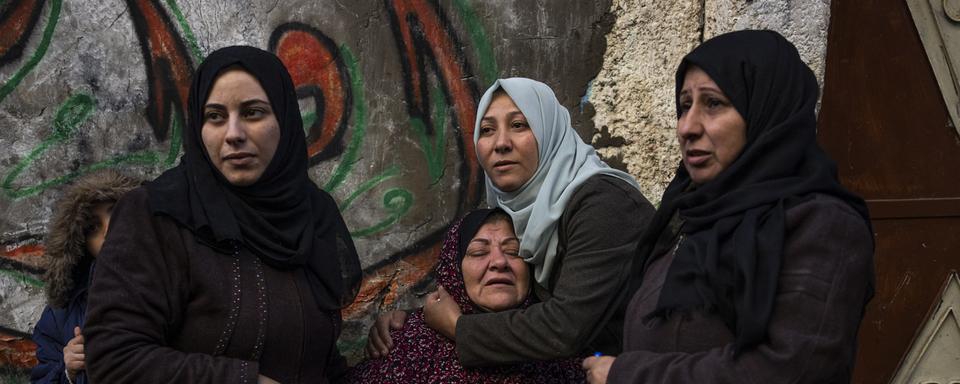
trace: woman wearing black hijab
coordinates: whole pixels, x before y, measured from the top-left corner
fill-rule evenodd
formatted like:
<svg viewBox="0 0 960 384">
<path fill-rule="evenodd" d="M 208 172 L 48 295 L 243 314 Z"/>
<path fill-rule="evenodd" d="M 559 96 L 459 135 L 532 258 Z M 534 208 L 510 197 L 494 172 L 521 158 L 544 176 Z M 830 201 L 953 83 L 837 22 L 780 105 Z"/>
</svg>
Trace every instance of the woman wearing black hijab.
<svg viewBox="0 0 960 384">
<path fill-rule="evenodd" d="M 873 292 L 872 233 L 865 202 L 839 185 L 835 165 L 816 143 L 815 107 L 819 90 L 813 72 L 802 62 L 795 47 L 775 31 L 741 31 L 718 36 L 704 43 L 684 58 L 677 72 L 677 133 L 683 160 L 640 244 L 636 292 L 626 312 L 623 353 L 615 357 L 592 357 L 583 363 L 591 383 L 633 383 L 829 383 L 849 381 L 855 359 L 857 333 L 864 309 Z"/>
<path fill-rule="evenodd" d="M 307 152 L 294 86 L 284 66 L 274 54 L 250 47 L 227 47 L 211 53 L 195 72 L 189 96 L 188 126 L 183 133 L 185 153 L 179 165 L 118 201 L 91 287 L 85 336 L 91 364 L 87 370 L 93 382 L 114 383 L 185 383 L 324 382 L 339 376 L 347 366 L 335 345 L 340 329 L 340 309 L 353 300 L 360 280 L 360 267 L 354 246 L 334 200 L 309 180 Z"/>
</svg>

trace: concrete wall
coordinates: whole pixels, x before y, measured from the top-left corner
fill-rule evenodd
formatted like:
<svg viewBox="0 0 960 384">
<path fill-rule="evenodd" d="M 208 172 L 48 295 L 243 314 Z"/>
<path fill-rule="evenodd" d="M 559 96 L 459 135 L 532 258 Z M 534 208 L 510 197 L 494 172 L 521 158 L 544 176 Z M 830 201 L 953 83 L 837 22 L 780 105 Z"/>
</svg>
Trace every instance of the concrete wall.
<svg viewBox="0 0 960 384">
<path fill-rule="evenodd" d="M 301 95 L 315 182 L 334 194 L 354 235 L 367 276 L 359 300 L 346 311 L 347 323 L 340 347 L 354 358 L 359 357 L 371 317 L 382 309 L 418 306 L 419 295 L 428 290 L 429 276 L 442 233 L 452 220 L 481 202 L 481 181 L 470 138 L 477 98 L 495 77 L 522 76 L 537 78 L 551 85 L 571 112 L 579 133 L 593 141 L 610 163 L 639 177 L 646 195 L 657 202 L 677 163 L 673 132 L 673 71 L 681 56 L 705 36 L 745 27 L 767 27 L 783 31 L 796 42 L 815 68 L 822 68 L 828 1 L 553 1 L 547 2 L 487 0 L 269 1 L 210 2 L 191 0 L 105 2 L 5 0 L 0 5 L 0 159 L 0 367 L 26 367 L 32 364 L 32 345 L 22 337 L 30 332 L 42 308 L 42 244 L 52 205 L 66 183 L 94 169 L 108 166 L 149 179 L 175 164 L 180 153 L 179 133 L 191 70 L 207 52 L 226 45 L 248 44 L 277 52 L 291 70 Z"/>
<path fill-rule="evenodd" d="M 176 163 L 181 150 L 179 137 L 190 73 L 205 54 L 226 45 L 247 44 L 275 51 L 289 66 L 302 97 L 301 106 L 306 120 L 314 181 L 335 196 L 354 236 L 367 275 L 358 302 L 348 309 L 342 348 L 358 358 L 371 316 L 382 309 L 419 306 L 418 294 L 426 291 L 441 236 L 450 222 L 481 202 L 481 177 L 473 151 L 472 134 L 477 98 L 496 77 L 529 76 L 550 83 L 573 112 L 574 120 L 588 132 L 593 129 L 578 107 L 588 81 L 598 72 L 606 44 L 604 37 L 612 24 L 607 1 L 528 2 L 397 0 L 349 2 L 333 1 L 267 1 L 209 2 L 188 0 L 107 2 L 6 0 L 0 9 L 0 86 L 0 178 L 0 327 L 9 336 L 0 348 L 0 364 L 29 365 L 30 345 L 16 338 L 31 332 L 44 304 L 41 283 L 43 240 L 52 205 L 68 182 L 96 168 L 111 167 L 150 179 Z"/>
<path fill-rule="evenodd" d="M 614 0 L 611 10 L 617 20 L 607 39 L 608 45 L 602 69 L 590 88 L 589 99 L 596 110 L 595 123 L 598 128 L 593 144 L 610 164 L 621 164 L 639 179 L 644 193 L 651 201 L 658 202 L 675 171 L 680 159 L 674 131 L 676 127 L 674 93 L 674 79 L 676 68 L 683 56 L 703 40 L 730 31 L 745 29 L 771 29 L 779 32 L 795 43 L 804 59 L 813 69 L 822 85 L 830 7 L 829 0 L 780 1 L 776 0 Z"/>
</svg>

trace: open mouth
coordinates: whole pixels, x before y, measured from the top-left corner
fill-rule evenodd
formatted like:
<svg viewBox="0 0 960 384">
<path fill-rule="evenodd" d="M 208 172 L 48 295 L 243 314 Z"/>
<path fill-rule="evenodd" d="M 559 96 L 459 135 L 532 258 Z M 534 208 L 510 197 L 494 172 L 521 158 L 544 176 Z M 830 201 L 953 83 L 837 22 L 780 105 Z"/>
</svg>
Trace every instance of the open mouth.
<svg viewBox="0 0 960 384">
<path fill-rule="evenodd" d="M 686 161 L 689 165 L 693 166 L 697 166 L 705 164 L 709 160 L 711 153 L 707 151 L 699 150 L 696 149 L 686 150 L 685 155 Z"/>
</svg>

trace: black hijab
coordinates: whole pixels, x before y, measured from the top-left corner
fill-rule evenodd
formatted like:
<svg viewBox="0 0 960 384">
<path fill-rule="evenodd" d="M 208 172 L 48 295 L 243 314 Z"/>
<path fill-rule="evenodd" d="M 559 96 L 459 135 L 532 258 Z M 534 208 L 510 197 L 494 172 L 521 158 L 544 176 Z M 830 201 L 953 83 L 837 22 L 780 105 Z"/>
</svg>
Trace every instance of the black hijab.
<svg viewBox="0 0 960 384">
<path fill-rule="evenodd" d="M 827 194 L 843 200 L 859 213 L 869 227 L 869 217 L 864 201 L 841 186 L 837 178 L 835 164 L 817 145 L 815 108 L 818 95 L 818 86 L 814 75 L 801 59 L 795 47 L 778 33 L 771 31 L 739 31 L 718 36 L 703 43 L 683 59 L 676 74 L 677 115 L 681 115 L 679 97 L 687 70 L 692 66 L 700 67 L 720 88 L 747 123 L 747 143 L 737 159 L 711 181 L 695 187 L 682 163 L 664 195 L 659 209 L 640 244 L 641 260 L 649 259 L 658 239 L 672 235 L 664 231 L 679 231 L 683 237 L 666 277 L 654 316 L 665 316 L 675 310 L 701 308 L 719 313 L 736 336 L 735 349 L 737 353 L 764 340 L 775 300 L 785 237 L 785 210 L 817 193 Z M 676 215 L 683 226 L 669 225 Z"/>
<path fill-rule="evenodd" d="M 167 171 L 147 186 L 152 213 L 168 215 L 202 239 L 218 247 L 242 244 L 266 264 L 279 269 L 301 269 L 305 273 L 315 299 L 320 308 L 326 310 L 339 309 L 353 301 L 360 281 L 361 271 L 354 245 L 334 200 L 307 177 L 308 157 L 297 97 L 290 75 L 280 60 L 273 54 L 253 47 L 234 46 L 219 49 L 208 56 L 194 74 L 188 100 L 188 124 L 182 135 L 185 153 L 178 166 Z M 230 67 L 239 67 L 255 77 L 267 94 L 281 131 L 278 145 L 274 155 L 264 172 L 254 184 L 247 186 L 233 186 L 211 162 L 202 139 L 204 105 L 219 74 Z"/>
</svg>

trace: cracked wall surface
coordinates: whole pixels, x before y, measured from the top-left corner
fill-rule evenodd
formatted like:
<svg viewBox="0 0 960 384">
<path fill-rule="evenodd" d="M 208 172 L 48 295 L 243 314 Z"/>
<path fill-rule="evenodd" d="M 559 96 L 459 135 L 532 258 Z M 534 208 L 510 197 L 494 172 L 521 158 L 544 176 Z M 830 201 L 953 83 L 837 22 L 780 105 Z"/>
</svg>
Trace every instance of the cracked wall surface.
<svg viewBox="0 0 960 384">
<path fill-rule="evenodd" d="M 675 127 L 674 79 L 676 68 L 683 56 L 699 44 L 702 38 L 709 38 L 725 32 L 744 29 L 770 29 L 778 31 L 795 44 L 804 60 L 810 65 L 822 86 L 830 5 L 828 0 L 782 1 L 776 0 L 665 0 L 614 0 L 611 9 L 617 21 L 607 37 L 607 48 L 602 69 L 590 87 L 589 99 L 596 111 L 594 121 L 597 131 L 592 142 L 608 162 L 625 168 L 639 179 L 644 195 L 657 204 L 675 171 L 680 159 L 674 131 Z"/>
<path fill-rule="evenodd" d="M 69 182 L 98 168 L 111 167 L 149 180 L 177 163 L 180 153 L 179 133 L 192 69 L 214 48 L 245 43 L 276 52 L 290 69 L 298 90 L 311 160 L 311 178 L 335 197 L 356 242 L 365 272 L 363 286 L 356 303 L 346 310 L 341 349 L 355 361 L 361 356 L 369 321 L 382 309 L 419 307 L 421 294 L 430 289 L 432 270 L 444 231 L 459 216 L 482 203 L 482 179 L 473 153 L 472 134 L 477 98 L 496 77 L 531 76 L 552 85 L 584 132 L 592 131 L 590 111 L 580 109 L 587 82 L 599 71 L 610 26 L 609 1 L 511 2 L 489 0 L 277 1 L 252 0 L 229 2 L 186 0 L 106 2 L 9 0 L 0 3 L 0 149 L 0 277 L 0 365 L 24 369 L 32 364 L 32 347 L 26 339 L 42 310 L 43 240 L 54 202 Z"/>
</svg>

